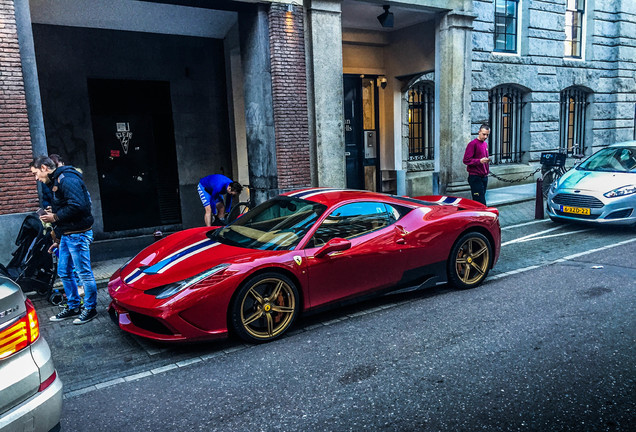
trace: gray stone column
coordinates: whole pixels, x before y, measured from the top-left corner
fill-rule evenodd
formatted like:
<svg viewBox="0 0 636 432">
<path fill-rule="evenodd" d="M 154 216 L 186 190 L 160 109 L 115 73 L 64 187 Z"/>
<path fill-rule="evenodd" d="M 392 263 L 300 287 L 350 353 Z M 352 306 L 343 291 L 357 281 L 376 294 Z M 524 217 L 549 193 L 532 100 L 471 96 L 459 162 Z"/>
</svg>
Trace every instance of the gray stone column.
<svg viewBox="0 0 636 432">
<path fill-rule="evenodd" d="M 276 159 L 276 150 L 273 107 L 268 18 L 267 5 L 258 5 L 240 13 L 239 22 L 240 46 L 244 80 L 245 120 L 248 159 L 249 179 L 257 204 L 270 197 L 278 194 Z"/>
<path fill-rule="evenodd" d="M 439 112 L 440 181 L 441 192 L 449 194 L 469 189 L 466 168 L 462 161 L 466 145 L 471 139 L 471 115 L 470 117 L 472 58 L 472 32 L 475 15 L 468 12 L 452 11 L 443 15 L 438 24 L 438 52 L 436 56 L 438 63 L 436 69 L 436 85 L 439 89 L 439 96 L 438 100 Z"/>
<path fill-rule="evenodd" d="M 35 156 L 48 154 L 43 117 L 39 84 L 35 53 L 31 18 L 29 4 L 29 0 L 14 0 L 14 6 L 18 38 L 20 49 L 20 53 L 27 108 L 27 112 L 33 152 Z"/>
<path fill-rule="evenodd" d="M 307 13 L 306 39 L 308 66 L 308 91 L 310 134 L 312 158 L 312 182 L 318 186 L 335 187 L 346 187 L 345 146 L 343 124 L 344 115 L 343 102 L 343 86 L 342 82 L 343 72 L 341 18 L 340 0 L 308 0 L 305 2 Z"/>
</svg>

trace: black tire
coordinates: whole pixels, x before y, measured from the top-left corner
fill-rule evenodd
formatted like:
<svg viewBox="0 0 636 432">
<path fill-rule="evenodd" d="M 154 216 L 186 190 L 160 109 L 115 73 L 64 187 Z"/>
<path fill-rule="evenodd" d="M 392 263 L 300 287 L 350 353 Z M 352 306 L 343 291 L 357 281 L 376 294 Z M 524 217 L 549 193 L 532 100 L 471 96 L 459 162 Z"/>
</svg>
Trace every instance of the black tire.
<svg viewBox="0 0 636 432">
<path fill-rule="evenodd" d="M 245 202 L 240 202 L 232 208 L 230 212 L 226 218 L 226 220 L 228 224 L 232 222 L 241 216 L 245 213 L 250 209 L 249 203 Z"/>
<path fill-rule="evenodd" d="M 483 234 L 476 232 L 469 232 L 460 237 L 453 246 L 448 262 L 448 272 L 449 282 L 455 287 L 461 289 L 468 289 L 476 287 L 484 281 L 487 276 L 492 264 L 492 246 L 489 241 Z"/>
<path fill-rule="evenodd" d="M 234 330 L 241 339 L 251 343 L 262 343 L 272 341 L 282 336 L 293 323 L 297 317 L 300 305 L 297 287 L 289 278 L 281 274 L 273 272 L 268 272 L 253 277 L 243 284 L 237 292 L 230 307 L 230 314 L 229 319 Z"/>
</svg>

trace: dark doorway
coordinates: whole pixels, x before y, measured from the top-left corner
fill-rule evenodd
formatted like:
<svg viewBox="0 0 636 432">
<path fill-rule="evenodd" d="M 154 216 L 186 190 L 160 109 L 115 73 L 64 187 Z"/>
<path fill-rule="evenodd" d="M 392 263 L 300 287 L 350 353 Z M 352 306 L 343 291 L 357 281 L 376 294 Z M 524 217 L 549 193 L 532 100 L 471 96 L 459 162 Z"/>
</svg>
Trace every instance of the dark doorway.
<svg viewBox="0 0 636 432">
<path fill-rule="evenodd" d="M 377 76 L 343 75 L 345 127 L 345 151 L 347 187 L 355 189 L 380 190 L 378 184 L 380 179 L 378 175 L 379 165 L 378 118 L 378 92 L 376 84 Z"/>
<path fill-rule="evenodd" d="M 169 82 L 120 80 L 89 79 L 88 84 L 102 211 L 104 231 L 109 232 L 177 224 L 181 224 L 181 214 L 179 198 L 179 187 Z"/>
</svg>

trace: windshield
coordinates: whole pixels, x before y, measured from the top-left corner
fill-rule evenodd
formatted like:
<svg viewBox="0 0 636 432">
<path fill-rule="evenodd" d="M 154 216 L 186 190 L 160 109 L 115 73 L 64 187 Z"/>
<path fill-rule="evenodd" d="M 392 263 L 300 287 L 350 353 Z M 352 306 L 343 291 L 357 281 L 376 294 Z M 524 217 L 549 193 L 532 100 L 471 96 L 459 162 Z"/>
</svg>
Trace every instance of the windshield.
<svg viewBox="0 0 636 432">
<path fill-rule="evenodd" d="M 598 171 L 632 173 L 636 172 L 636 148 L 612 147 L 600 150 L 585 161 L 577 168 L 581 170 L 592 171 Z"/>
<path fill-rule="evenodd" d="M 224 244 L 246 248 L 265 250 L 290 250 L 295 247 L 326 209 L 324 205 L 296 198 L 280 196 L 263 203 L 246 213 L 231 224 L 219 230 L 209 232 L 207 236 Z"/>
</svg>

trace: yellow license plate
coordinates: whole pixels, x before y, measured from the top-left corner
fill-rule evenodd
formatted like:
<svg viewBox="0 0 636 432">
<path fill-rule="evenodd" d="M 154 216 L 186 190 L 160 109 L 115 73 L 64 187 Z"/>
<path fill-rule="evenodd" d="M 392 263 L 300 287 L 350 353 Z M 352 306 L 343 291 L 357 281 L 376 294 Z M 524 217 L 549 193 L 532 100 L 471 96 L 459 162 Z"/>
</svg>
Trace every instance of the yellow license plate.
<svg viewBox="0 0 636 432">
<path fill-rule="evenodd" d="M 588 208 L 571 207 L 567 206 L 562 206 L 562 212 L 567 213 L 582 215 L 590 215 L 591 213 L 590 209 Z"/>
</svg>

